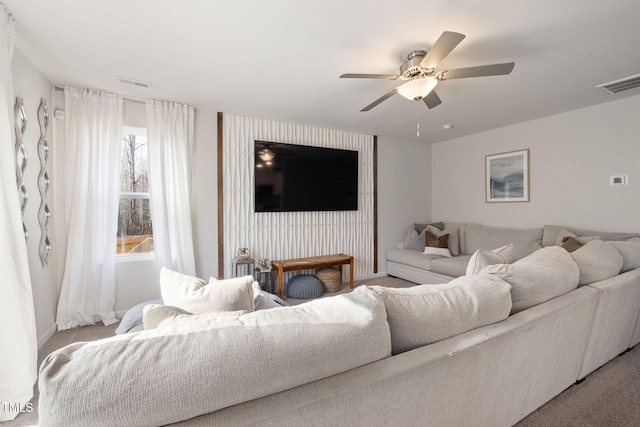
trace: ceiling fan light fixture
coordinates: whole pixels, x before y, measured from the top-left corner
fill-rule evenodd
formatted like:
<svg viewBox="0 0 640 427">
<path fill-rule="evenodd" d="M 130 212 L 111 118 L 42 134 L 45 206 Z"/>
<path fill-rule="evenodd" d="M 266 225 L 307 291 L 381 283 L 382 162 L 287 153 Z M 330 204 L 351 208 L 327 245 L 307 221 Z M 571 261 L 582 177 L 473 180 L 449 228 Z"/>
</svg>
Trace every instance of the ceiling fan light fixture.
<svg viewBox="0 0 640 427">
<path fill-rule="evenodd" d="M 397 89 L 397 93 L 410 100 L 418 101 L 426 96 L 434 89 L 438 82 L 437 78 L 429 77 L 425 77 L 421 78 L 415 79 L 404 84 Z"/>
<path fill-rule="evenodd" d="M 275 153 L 269 149 L 268 148 L 264 148 L 258 152 L 259 158 L 265 162 L 269 162 L 266 164 L 270 164 L 271 160 L 275 157 Z"/>
</svg>

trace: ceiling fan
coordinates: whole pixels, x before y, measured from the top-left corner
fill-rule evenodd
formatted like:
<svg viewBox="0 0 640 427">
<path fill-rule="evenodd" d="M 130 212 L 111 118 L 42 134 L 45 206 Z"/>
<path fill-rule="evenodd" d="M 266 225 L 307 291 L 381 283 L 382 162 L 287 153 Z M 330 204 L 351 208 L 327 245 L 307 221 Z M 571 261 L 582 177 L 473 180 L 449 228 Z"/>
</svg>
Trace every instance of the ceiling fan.
<svg viewBox="0 0 640 427">
<path fill-rule="evenodd" d="M 408 54 L 408 58 L 400 67 L 400 75 L 376 74 L 357 74 L 349 73 L 341 75 L 340 78 L 363 78 L 374 79 L 403 80 L 407 82 L 393 89 L 362 109 L 362 112 L 368 111 L 397 93 L 410 100 L 423 100 L 427 107 L 431 109 L 437 106 L 442 102 L 434 90 L 435 86 L 441 81 L 455 79 L 509 74 L 514 68 L 515 62 L 468 67 L 436 72 L 436 68 L 443 59 L 464 39 L 465 35 L 459 33 L 446 31 L 439 38 L 430 50 L 415 50 Z"/>
</svg>

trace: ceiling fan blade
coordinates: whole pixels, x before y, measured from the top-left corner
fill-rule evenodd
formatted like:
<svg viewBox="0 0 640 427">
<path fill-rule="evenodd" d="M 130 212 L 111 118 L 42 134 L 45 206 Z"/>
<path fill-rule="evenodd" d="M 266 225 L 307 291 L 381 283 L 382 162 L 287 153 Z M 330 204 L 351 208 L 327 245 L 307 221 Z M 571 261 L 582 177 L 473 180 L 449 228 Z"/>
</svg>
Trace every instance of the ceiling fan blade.
<svg viewBox="0 0 640 427">
<path fill-rule="evenodd" d="M 508 74 L 513 70 L 515 63 L 510 61 L 509 63 L 495 64 L 449 70 L 442 72 L 442 80 L 446 80 L 464 78 L 499 75 L 504 75 Z"/>
<path fill-rule="evenodd" d="M 370 110 L 379 104 L 397 93 L 397 88 L 394 88 L 394 89 L 388 92 L 373 102 L 362 109 L 361 112 L 365 112 Z"/>
<path fill-rule="evenodd" d="M 376 74 L 360 74 L 348 73 L 340 76 L 340 78 L 357 78 L 380 79 L 395 80 L 399 77 L 398 75 Z"/>
<path fill-rule="evenodd" d="M 427 96 L 423 97 L 423 100 L 427 107 L 430 109 L 434 108 L 442 103 L 441 99 L 439 97 L 433 89 Z"/>
<path fill-rule="evenodd" d="M 440 62 L 465 38 L 465 35 L 458 33 L 446 31 L 442 33 L 442 34 L 420 63 L 423 67 L 435 69 Z"/>
</svg>

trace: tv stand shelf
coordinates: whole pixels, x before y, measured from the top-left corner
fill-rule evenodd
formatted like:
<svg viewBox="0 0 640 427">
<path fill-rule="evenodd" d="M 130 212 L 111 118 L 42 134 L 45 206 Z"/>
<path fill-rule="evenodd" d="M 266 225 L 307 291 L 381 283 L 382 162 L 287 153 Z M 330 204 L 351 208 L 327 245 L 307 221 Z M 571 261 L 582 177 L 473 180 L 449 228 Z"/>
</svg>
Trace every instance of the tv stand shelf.
<svg viewBox="0 0 640 427">
<path fill-rule="evenodd" d="M 342 274 L 342 265 L 349 265 L 350 279 L 350 288 L 354 287 L 354 260 L 353 256 L 340 254 L 331 255 L 292 259 L 288 260 L 278 260 L 271 263 L 273 269 L 277 270 L 278 274 L 278 289 L 279 297 L 283 299 L 283 277 L 285 272 L 322 268 L 327 267 L 338 266 Z"/>
</svg>

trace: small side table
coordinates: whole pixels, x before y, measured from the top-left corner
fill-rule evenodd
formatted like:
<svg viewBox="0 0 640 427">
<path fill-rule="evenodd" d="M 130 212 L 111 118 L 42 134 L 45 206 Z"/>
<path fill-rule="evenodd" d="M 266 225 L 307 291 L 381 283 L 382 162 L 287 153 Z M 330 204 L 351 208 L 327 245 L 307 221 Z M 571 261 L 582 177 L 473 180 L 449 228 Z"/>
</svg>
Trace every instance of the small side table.
<svg viewBox="0 0 640 427">
<path fill-rule="evenodd" d="M 272 261 L 271 267 L 276 269 L 278 273 L 278 296 L 283 299 L 283 280 L 284 272 L 294 271 L 335 266 L 339 266 L 340 272 L 342 272 L 342 265 L 350 265 L 350 288 L 354 288 L 354 260 L 353 256 L 341 254 L 331 255 L 294 259 L 277 261 Z"/>
</svg>

